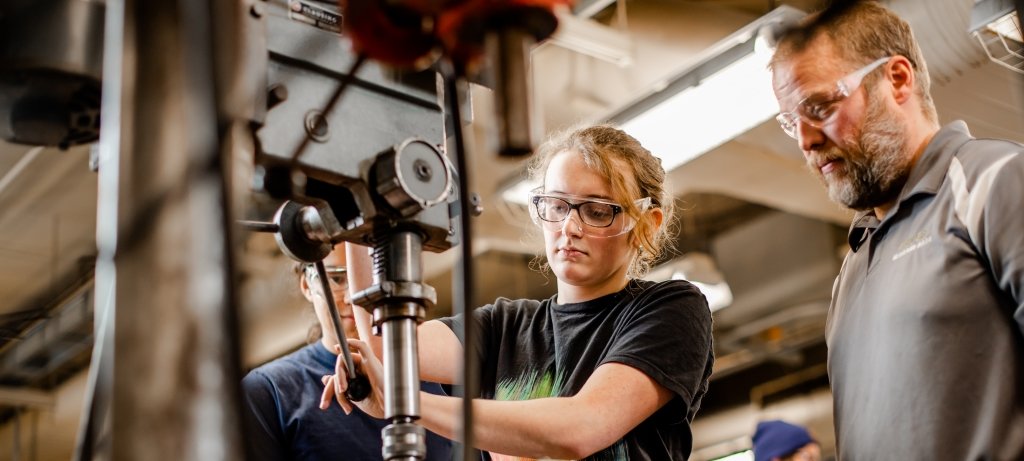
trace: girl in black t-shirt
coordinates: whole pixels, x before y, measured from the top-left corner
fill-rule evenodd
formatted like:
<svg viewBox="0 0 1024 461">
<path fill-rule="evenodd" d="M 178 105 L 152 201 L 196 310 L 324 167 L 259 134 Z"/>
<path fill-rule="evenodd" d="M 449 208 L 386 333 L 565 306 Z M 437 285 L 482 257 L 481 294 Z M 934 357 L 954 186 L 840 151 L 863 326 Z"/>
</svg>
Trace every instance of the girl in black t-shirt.
<svg viewBox="0 0 1024 461">
<path fill-rule="evenodd" d="M 559 134 L 539 148 L 529 171 L 541 186 L 530 193 L 530 213 L 544 236 L 546 263 L 557 279 L 557 294 L 546 301 L 499 299 L 472 312 L 480 332 L 481 394 L 474 402 L 474 434 L 476 445 L 492 459 L 591 459 L 595 460 L 656 459 L 687 459 L 693 440 L 688 426 L 707 388 L 712 365 L 711 316 L 705 299 L 695 287 L 684 281 L 651 282 L 639 280 L 662 252 L 668 236 L 665 223 L 671 222 L 674 201 L 664 186 L 665 172 L 658 159 L 624 131 L 602 124 Z M 460 355 L 463 345 L 456 333 L 461 317 L 424 322 L 418 329 L 421 379 L 454 384 L 462 367 L 451 359 Z M 421 424 L 435 433 L 454 438 L 459 427 L 460 399 L 421 393 Z M 360 363 L 380 390 L 380 339 L 369 335 L 369 314 L 357 307 L 361 336 L 367 343 L 352 341 Z M 341 395 L 346 383 L 336 375 L 326 377 L 322 408 L 335 398 L 347 412 L 355 405 L 373 416 L 384 417 L 379 393 L 354 405 Z M 349 246 L 350 284 L 357 290 L 368 285 L 370 267 L 366 251 Z"/>
</svg>

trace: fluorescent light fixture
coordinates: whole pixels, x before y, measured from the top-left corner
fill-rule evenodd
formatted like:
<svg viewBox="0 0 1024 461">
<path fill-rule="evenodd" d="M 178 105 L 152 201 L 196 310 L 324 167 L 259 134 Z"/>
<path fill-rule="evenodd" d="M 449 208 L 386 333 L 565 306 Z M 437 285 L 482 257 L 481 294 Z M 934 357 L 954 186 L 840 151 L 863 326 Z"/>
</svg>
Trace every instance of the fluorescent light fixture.
<svg viewBox="0 0 1024 461">
<path fill-rule="evenodd" d="M 1023 42 L 1020 24 L 1016 12 L 1013 12 L 1005 15 L 1002 17 L 986 25 L 986 28 L 999 35 L 1019 43 Z"/>
<path fill-rule="evenodd" d="M 768 58 L 752 53 L 731 64 L 697 86 L 687 88 L 621 125 L 622 129 L 636 138 L 649 150 L 661 159 L 664 170 L 669 171 L 709 151 L 772 118 L 778 113 L 778 105 L 772 92 L 770 75 L 766 68 Z"/>
<path fill-rule="evenodd" d="M 771 56 L 771 49 L 764 40 L 773 35 L 772 31 L 793 23 L 805 14 L 789 6 L 782 6 L 746 26 L 710 48 L 697 63 L 667 81 L 663 88 L 646 95 L 609 118 L 638 140 L 655 155 L 661 158 L 664 169 L 669 171 L 713 149 L 775 116 L 779 111 L 771 86 L 771 77 L 766 66 Z"/>
<path fill-rule="evenodd" d="M 771 79 L 766 67 L 772 53 L 771 40 L 777 30 L 793 24 L 806 14 L 790 6 L 780 6 L 711 47 L 690 67 L 668 80 L 657 89 L 605 118 L 621 127 L 662 160 L 663 167 L 669 171 L 770 119 L 778 113 L 778 106 L 771 87 Z M 539 185 L 522 180 L 500 189 L 502 197 L 507 203 L 526 206 L 529 191 Z M 596 37 L 611 30 L 595 31 L 577 34 Z M 616 39 L 619 44 L 612 47 L 624 52 L 626 43 Z M 592 23 L 580 30 L 591 30 Z M 579 26 L 579 20 L 567 22 Z"/>
<path fill-rule="evenodd" d="M 1024 73 L 1024 40 L 1019 18 L 1013 0 L 977 0 L 972 10 L 970 32 L 983 48 L 990 60 L 1017 73 Z"/>
</svg>

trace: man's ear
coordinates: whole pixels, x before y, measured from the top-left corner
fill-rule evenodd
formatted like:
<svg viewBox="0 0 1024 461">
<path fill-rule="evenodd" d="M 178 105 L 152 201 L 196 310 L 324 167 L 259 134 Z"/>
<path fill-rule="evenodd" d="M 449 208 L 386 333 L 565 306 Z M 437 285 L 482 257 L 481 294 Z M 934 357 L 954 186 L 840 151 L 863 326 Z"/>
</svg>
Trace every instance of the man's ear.
<svg viewBox="0 0 1024 461">
<path fill-rule="evenodd" d="M 892 58 L 890 62 L 886 65 L 886 75 L 892 85 L 892 95 L 894 99 L 898 104 L 902 104 L 909 100 L 915 93 L 917 83 L 916 76 L 913 66 L 907 57 L 897 55 Z"/>
</svg>

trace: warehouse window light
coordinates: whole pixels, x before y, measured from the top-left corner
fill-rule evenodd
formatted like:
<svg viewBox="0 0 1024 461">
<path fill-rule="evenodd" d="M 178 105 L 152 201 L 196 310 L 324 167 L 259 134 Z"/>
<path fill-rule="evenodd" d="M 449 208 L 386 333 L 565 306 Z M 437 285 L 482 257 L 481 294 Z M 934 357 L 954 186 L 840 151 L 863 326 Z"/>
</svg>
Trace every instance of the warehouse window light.
<svg viewBox="0 0 1024 461">
<path fill-rule="evenodd" d="M 675 280 L 686 280 L 698 288 L 705 297 L 711 311 L 715 312 L 732 304 L 734 298 L 731 289 L 726 280 L 724 275 L 719 269 L 713 257 L 709 253 L 698 251 L 691 251 L 680 257 L 660 265 L 649 272 L 643 279 L 654 281 Z"/>
<path fill-rule="evenodd" d="M 501 189 L 501 193 L 502 199 L 506 202 L 520 205 L 526 207 L 529 203 L 529 193 L 541 185 L 537 182 L 524 178 L 513 182 L 509 185 Z"/>
<path fill-rule="evenodd" d="M 696 286 L 706 298 L 711 312 L 715 312 L 730 305 L 733 301 L 733 295 L 730 288 L 723 275 L 719 270 L 714 260 L 709 254 L 702 252 L 690 252 L 680 258 L 667 264 L 671 271 L 671 280 L 686 280 Z"/>
</svg>

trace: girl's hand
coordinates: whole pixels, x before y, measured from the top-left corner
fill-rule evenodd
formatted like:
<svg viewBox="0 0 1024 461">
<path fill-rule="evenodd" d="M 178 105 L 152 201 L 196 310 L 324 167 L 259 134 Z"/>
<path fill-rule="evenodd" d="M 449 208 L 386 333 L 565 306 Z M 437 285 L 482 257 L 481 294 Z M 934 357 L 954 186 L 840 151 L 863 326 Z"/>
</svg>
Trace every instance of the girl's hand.
<svg viewBox="0 0 1024 461">
<path fill-rule="evenodd" d="M 335 375 L 326 375 L 321 379 L 325 386 L 320 403 L 320 408 L 325 411 L 330 405 L 332 399 L 336 400 L 346 414 L 350 414 L 354 405 L 363 412 L 375 418 L 384 419 L 383 380 L 383 369 L 381 363 L 373 353 L 367 343 L 354 339 L 348 339 L 348 344 L 352 351 L 352 356 L 355 367 L 367 375 L 372 390 L 367 398 L 358 402 L 353 402 L 344 397 L 348 386 L 345 362 L 339 347 L 335 345 L 335 351 L 338 355 L 336 362 Z"/>
</svg>

